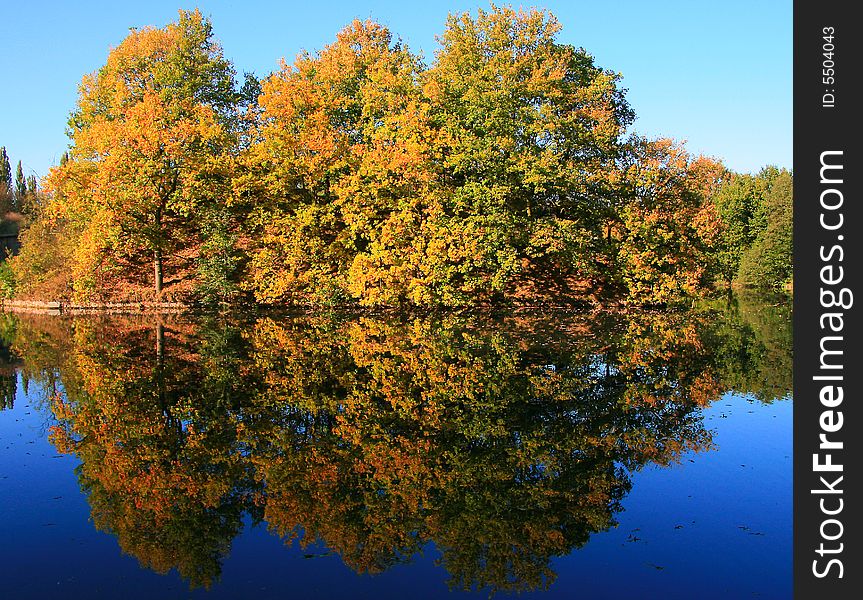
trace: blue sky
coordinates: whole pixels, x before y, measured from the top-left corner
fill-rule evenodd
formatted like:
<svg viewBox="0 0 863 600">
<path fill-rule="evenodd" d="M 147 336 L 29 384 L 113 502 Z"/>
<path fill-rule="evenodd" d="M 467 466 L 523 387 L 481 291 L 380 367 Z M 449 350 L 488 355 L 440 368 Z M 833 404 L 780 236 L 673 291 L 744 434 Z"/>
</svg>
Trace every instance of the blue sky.
<svg viewBox="0 0 863 600">
<path fill-rule="evenodd" d="M 511 5 L 551 9 L 564 26 L 559 41 L 586 48 L 601 66 L 621 73 L 628 98 L 637 116 L 635 130 L 641 134 L 687 140 L 690 151 L 720 158 L 732 169 L 752 173 L 768 163 L 790 168 L 792 152 L 792 8 L 791 0 L 702 2 L 682 1 L 550 1 Z M 355 17 L 376 19 L 431 61 L 448 12 L 472 11 L 490 6 L 485 2 L 354 2 L 330 1 L 308 2 L 172 1 L 152 0 L 148 2 L 17 2 L 4 5 L 0 22 L 0 66 L 5 90 L 0 96 L 0 145 L 5 145 L 14 165 L 21 160 L 27 173 L 45 174 L 67 147 L 64 124 L 75 102 L 81 76 L 104 65 L 109 49 L 119 43 L 133 26 L 162 25 L 175 20 L 178 8 L 199 8 L 212 19 L 215 34 L 239 72 L 250 71 L 263 76 L 276 68 L 280 57 L 290 62 L 301 49 L 315 51 L 334 39 L 336 32 Z"/>
</svg>

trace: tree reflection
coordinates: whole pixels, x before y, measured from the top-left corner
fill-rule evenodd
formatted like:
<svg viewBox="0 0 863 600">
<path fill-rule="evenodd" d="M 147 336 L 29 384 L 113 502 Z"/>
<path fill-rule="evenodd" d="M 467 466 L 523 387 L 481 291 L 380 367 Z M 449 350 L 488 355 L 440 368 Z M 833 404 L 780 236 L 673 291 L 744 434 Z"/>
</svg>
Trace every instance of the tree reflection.
<svg viewBox="0 0 863 600">
<path fill-rule="evenodd" d="M 14 332 L 15 324 L 14 318 L 10 315 L 0 313 L 0 411 L 13 409 L 17 390 L 18 377 L 16 372 L 17 362 L 15 357 L 11 352 L 7 340 L 13 336 L 9 335 Z"/>
<path fill-rule="evenodd" d="M 790 338 L 774 332 L 784 321 L 740 302 L 687 312 L 583 315 L 448 316 L 402 319 L 391 317 L 266 317 L 245 321 L 36 320 L 19 318 L 2 336 L 22 362 L 22 376 L 43 386 L 56 422 L 50 437 L 60 452 L 73 453 L 82 461 L 77 471 L 98 528 L 116 535 L 123 550 L 159 573 L 174 568 L 194 586 L 208 586 L 219 578 L 221 563 L 247 514 L 290 544 L 324 543 L 355 571 L 375 573 L 410 559 L 433 541 L 454 587 L 520 591 L 547 587 L 555 578 L 550 561 L 588 543 L 591 535 L 613 526 L 634 472 L 648 464 L 668 465 L 686 453 L 712 447 L 699 411 L 731 388 L 767 401 L 790 393 Z"/>
</svg>

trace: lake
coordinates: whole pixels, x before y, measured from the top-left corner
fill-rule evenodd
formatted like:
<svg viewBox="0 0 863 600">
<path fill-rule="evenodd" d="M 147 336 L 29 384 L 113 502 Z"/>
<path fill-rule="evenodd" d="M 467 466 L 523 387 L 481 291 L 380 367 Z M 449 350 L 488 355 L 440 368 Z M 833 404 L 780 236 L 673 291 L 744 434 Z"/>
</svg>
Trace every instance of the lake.
<svg viewBox="0 0 863 600">
<path fill-rule="evenodd" d="M 0 315 L 0 598 L 441 598 L 478 597 L 563 598 L 790 598 L 792 586 L 792 369 L 790 300 L 741 296 L 702 303 L 687 311 L 517 312 L 506 314 L 270 314 L 191 318 L 176 316 L 81 317 Z"/>
</svg>

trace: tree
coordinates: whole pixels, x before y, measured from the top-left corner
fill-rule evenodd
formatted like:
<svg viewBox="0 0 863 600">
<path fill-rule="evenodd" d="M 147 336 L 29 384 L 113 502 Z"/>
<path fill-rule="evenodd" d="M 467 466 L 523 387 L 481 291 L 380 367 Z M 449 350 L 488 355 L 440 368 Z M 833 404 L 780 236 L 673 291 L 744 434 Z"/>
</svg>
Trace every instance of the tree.
<svg viewBox="0 0 863 600">
<path fill-rule="evenodd" d="M 560 24 L 550 12 L 492 6 L 489 11 L 450 15 L 431 67 L 380 23 L 354 21 L 318 53 L 303 53 L 261 82 L 248 73 L 241 88 L 201 12 L 184 12 L 166 28 L 133 30 L 98 71 L 85 77 L 68 127 L 72 145 L 45 180 L 45 192 L 17 260 L 11 263 L 22 293 L 44 297 L 48 290 L 79 300 L 101 296 L 115 300 L 204 299 L 224 306 L 248 293 L 261 303 L 451 306 L 486 305 L 503 302 L 564 304 L 611 298 L 660 305 L 704 293 L 716 279 L 775 281 L 788 277 L 790 244 L 786 199 L 765 200 L 780 170 L 769 167 L 757 176 L 730 175 L 718 161 L 693 156 L 670 140 L 647 140 L 626 132 L 635 119 L 617 73 L 599 67 L 584 49 L 559 42 Z M 25 180 L 19 165 L 16 182 L 18 202 L 37 187 Z M 770 264 L 770 275 L 755 271 Z"/>
<path fill-rule="evenodd" d="M 721 232 L 716 254 L 721 277 L 728 287 L 734 282 L 753 287 L 778 287 L 790 280 L 792 267 L 792 174 L 786 170 L 768 166 L 755 175 L 745 174 L 732 174 L 715 192 L 712 199 L 721 220 Z"/>
<path fill-rule="evenodd" d="M 19 210 L 25 203 L 27 192 L 27 183 L 23 173 L 22 162 L 19 160 L 16 170 L 15 185 L 15 208 Z"/>
<path fill-rule="evenodd" d="M 11 173 L 11 165 L 5 146 L 0 148 L 0 183 L 4 183 L 7 187 L 11 187 L 12 180 Z"/>
<path fill-rule="evenodd" d="M 708 199 L 724 177 L 725 169 L 719 162 L 703 157 L 692 157 L 681 147 L 668 140 L 647 141 L 642 139 L 635 148 L 636 159 L 624 174 L 632 196 L 623 208 L 619 252 L 621 275 L 630 301 L 641 304 L 666 304 L 697 295 L 709 286 L 716 270 L 713 258 L 719 232 L 718 219 L 715 208 Z"/>
<path fill-rule="evenodd" d="M 793 183 L 792 176 L 787 170 L 782 170 L 769 182 L 769 188 L 763 196 L 763 211 L 766 224 L 757 234 L 751 246 L 742 255 L 738 276 L 741 283 L 754 287 L 771 288 L 779 288 L 791 280 L 793 269 L 792 255 L 793 251 Z"/>
<path fill-rule="evenodd" d="M 440 133 L 433 139 L 441 176 L 443 217 L 438 224 L 444 242 L 429 246 L 449 248 L 449 254 L 429 251 L 425 258 L 433 267 L 432 278 L 443 272 L 444 286 L 473 295 L 485 293 L 515 295 L 526 279 L 558 283 L 595 277 L 604 252 L 605 228 L 615 204 L 615 163 L 627 151 L 621 137 L 634 117 L 618 84 L 620 76 L 597 66 L 584 50 L 556 41 L 561 26 L 549 12 L 495 7 L 490 11 L 450 16 L 434 64 L 427 75 L 424 89 L 431 102 L 431 118 Z M 470 247 L 475 238 L 484 250 L 480 261 Z M 452 229 L 454 240 L 445 239 Z"/>
<path fill-rule="evenodd" d="M 98 281 L 118 272 L 128 281 L 144 279 L 140 267 L 148 253 L 152 262 L 152 286 L 157 298 L 162 292 L 167 259 L 175 270 L 194 260 L 196 244 L 200 243 L 195 218 L 202 206 L 224 203 L 230 192 L 228 175 L 234 135 L 235 101 L 234 70 L 212 37 L 211 23 L 198 12 L 180 11 L 179 20 L 162 29 L 146 28 L 135 30 L 111 53 L 101 70 L 83 78 L 76 108 L 68 121 L 72 144 L 70 156 L 48 174 L 47 186 L 54 196 L 53 216 L 77 222 L 82 226 L 81 252 L 76 253 L 74 268 L 76 293 L 83 297 L 96 290 Z"/>
<path fill-rule="evenodd" d="M 35 218 L 42 204 L 40 199 L 38 181 L 36 175 L 31 175 L 26 176 L 25 185 L 25 192 L 23 198 L 19 201 L 18 210 L 29 217 L 31 221 Z"/>
<path fill-rule="evenodd" d="M 760 229 L 763 225 L 762 196 L 766 188 L 766 182 L 762 178 L 745 174 L 734 174 L 714 193 L 713 200 L 723 225 L 720 243 L 717 249 L 717 257 L 721 277 L 728 287 L 737 276 L 743 254 L 754 241 Z"/>
<path fill-rule="evenodd" d="M 12 208 L 13 191 L 12 182 L 11 164 L 5 147 L 0 147 L 0 217 Z"/>
<path fill-rule="evenodd" d="M 362 255 L 375 254 L 376 244 L 387 237 L 403 215 L 429 202 L 424 122 L 424 107 L 418 83 L 421 66 L 419 60 L 381 24 L 355 21 L 338 34 L 336 40 L 315 55 L 301 54 L 292 66 L 286 65 L 261 84 L 259 141 L 248 154 L 250 173 L 240 184 L 256 206 L 252 219 L 259 242 L 251 249 L 249 283 L 259 301 L 320 301 L 345 300 L 352 292 L 362 300 L 373 295 L 360 280 L 348 284 L 348 272 Z M 404 276 L 392 280 L 392 298 L 404 288 Z"/>
<path fill-rule="evenodd" d="M 354 299 L 365 305 L 469 305 L 515 296 L 526 280 L 563 282 L 599 272 L 596 257 L 606 245 L 605 222 L 616 206 L 614 177 L 607 177 L 626 149 L 620 138 L 634 117 L 617 85 L 619 77 L 596 66 L 586 52 L 555 41 L 561 25 L 547 12 L 495 9 L 450 17 L 435 62 L 429 70 L 382 26 L 356 21 L 317 55 L 301 55 L 291 68 L 286 65 L 262 85 L 259 141 L 248 154 L 248 173 L 239 187 L 256 206 L 252 220 L 256 227 L 247 285 L 264 302 Z"/>
</svg>

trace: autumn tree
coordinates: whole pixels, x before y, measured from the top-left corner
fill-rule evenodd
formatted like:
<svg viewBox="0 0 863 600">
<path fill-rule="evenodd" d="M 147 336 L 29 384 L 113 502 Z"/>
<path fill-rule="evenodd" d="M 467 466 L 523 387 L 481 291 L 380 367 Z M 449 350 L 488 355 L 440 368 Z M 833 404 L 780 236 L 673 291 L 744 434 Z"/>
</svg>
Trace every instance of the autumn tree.
<svg viewBox="0 0 863 600">
<path fill-rule="evenodd" d="M 266 489 L 264 517 L 274 531 L 290 542 L 322 541 L 355 570 L 375 573 L 405 560 L 427 541 L 434 540 L 454 587 L 515 591 L 545 587 L 555 578 L 549 560 L 586 543 L 592 534 L 610 526 L 629 488 L 627 469 L 637 470 L 649 462 L 672 463 L 683 451 L 705 447 L 710 440 L 693 410 L 712 399 L 714 377 L 704 373 L 710 364 L 711 353 L 698 343 L 703 321 L 694 320 L 685 339 L 677 338 L 679 320 L 662 328 L 664 343 L 659 354 L 674 366 L 663 371 L 663 360 L 650 355 L 651 342 L 644 344 L 625 373 L 620 334 L 603 323 L 568 322 L 562 331 L 554 319 L 523 319 L 516 323 L 486 322 L 481 318 L 414 319 L 400 324 L 367 318 L 342 325 L 313 318 L 302 323 L 262 320 L 250 333 L 254 361 L 269 385 L 249 403 L 248 444 Z"/>
<path fill-rule="evenodd" d="M 208 371 L 199 366 L 198 344 L 190 343 L 188 327 L 117 321 L 109 323 L 79 321 L 74 324 L 70 366 L 64 370 L 64 392 L 50 399 L 59 423 L 51 429 L 50 439 L 63 452 L 74 452 L 83 462 L 77 472 L 80 484 L 88 498 L 95 527 L 116 536 L 122 549 L 138 559 L 142 566 L 163 573 L 175 568 L 191 585 L 209 587 L 220 575 L 221 561 L 241 528 L 247 479 L 242 473 L 246 461 L 237 449 L 232 408 L 219 400 L 225 388 L 209 385 Z"/>
<path fill-rule="evenodd" d="M 613 299 L 638 304 L 669 304 L 706 293 L 717 280 L 776 285 L 790 278 L 790 197 L 776 168 L 754 177 L 731 175 L 715 160 L 692 156 L 671 140 L 646 140 L 629 131 L 634 119 L 618 74 L 599 66 L 589 53 L 560 40 L 561 25 L 550 12 L 493 6 L 489 10 L 450 15 L 430 66 L 385 27 L 371 21 L 353 21 L 319 52 L 305 52 L 261 81 L 249 73 L 241 88 L 201 12 L 181 12 L 178 21 L 165 27 L 135 30 L 110 54 L 103 68 L 84 78 L 69 124 L 71 149 L 50 172 L 19 256 L 9 264 L 21 297 L 203 300 L 224 305 L 249 296 L 263 304 L 459 307 L 500 303 L 556 304 Z M 37 197 L 18 166 L 17 197 Z M 12 189 L 9 161 L 3 150 L 0 185 Z"/>
<path fill-rule="evenodd" d="M 491 11 L 450 16 L 434 63 L 427 76 L 425 90 L 432 104 L 432 120 L 441 130 L 437 148 L 445 193 L 445 216 L 438 229 L 443 238 L 436 245 L 448 251 L 429 252 L 427 259 L 451 287 L 463 287 L 473 295 L 476 291 L 513 293 L 512 280 L 521 273 L 546 280 L 596 277 L 596 256 L 602 253 L 603 232 L 615 205 L 614 164 L 626 150 L 620 139 L 634 116 L 624 98 L 617 74 L 598 67 L 586 51 L 557 41 L 561 26 L 549 12 L 533 10 L 521 11 L 493 6 Z M 461 246 L 477 239 L 480 256 Z"/>
<path fill-rule="evenodd" d="M 302 53 L 292 65 L 283 63 L 281 69 L 261 84 L 259 140 L 248 154 L 249 173 L 238 182 L 242 195 L 257 205 L 252 217 L 258 242 L 251 251 L 248 283 L 260 301 L 331 301 L 346 298 L 352 293 L 375 300 L 382 290 L 372 291 L 357 277 L 349 284 L 348 273 L 359 254 L 373 253 L 382 240 L 406 233 L 405 212 L 414 214 L 414 220 L 430 200 L 427 194 L 426 143 L 423 131 L 423 106 L 417 81 L 421 67 L 418 59 L 384 27 L 375 23 L 355 21 L 339 33 L 335 42 L 314 55 Z M 384 299 L 396 297 L 407 276 L 396 273 L 389 283 L 394 287 Z"/>
<path fill-rule="evenodd" d="M 669 140 L 642 140 L 634 143 L 634 159 L 625 171 L 625 184 L 629 196 L 621 211 L 619 254 L 620 275 L 624 284 L 628 301 L 640 304 L 665 304 L 701 294 L 709 288 L 717 269 L 713 257 L 720 230 L 719 220 L 714 206 L 709 199 L 724 177 L 725 169 L 720 163 L 708 158 L 691 156 L 680 146 Z"/>
<path fill-rule="evenodd" d="M 212 37 L 211 23 L 198 12 L 180 11 L 179 21 L 160 29 L 148 27 L 134 31 L 110 53 L 105 66 L 83 79 L 76 108 L 68 121 L 72 144 L 69 158 L 49 173 L 46 186 L 53 195 L 52 217 L 76 223 L 80 231 L 79 248 L 73 259 L 75 295 L 86 298 L 115 276 L 134 282 L 148 279 L 140 268 L 150 254 L 152 288 L 158 298 L 163 289 L 166 265 L 175 271 L 194 261 L 199 240 L 196 217 L 212 205 L 224 202 L 229 194 L 228 167 L 235 134 L 230 123 L 235 115 L 234 70 Z"/>
<path fill-rule="evenodd" d="M 566 280 L 597 273 L 595 254 L 600 253 L 606 236 L 603 224 L 615 206 L 614 164 L 626 150 L 620 139 L 633 117 L 617 84 L 619 76 L 596 66 L 587 52 L 556 41 L 560 26 L 550 14 L 538 11 L 521 12 L 495 7 L 489 12 L 451 16 L 433 65 L 428 70 L 380 24 L 356 22 L 341 32 L 335 42 L 314 56 L 304 54 L 262 84 L 260 140 L 250 151 L 250 172 L 239 188 L 260 206 L 255 217 L 260 243 L 251 255 L 248 285 L 261 301 L 355 298 L 364 305 L 459 305 L 485 303 L 516 294 L 520 275 L 533 280 Z"/>
</svg>

